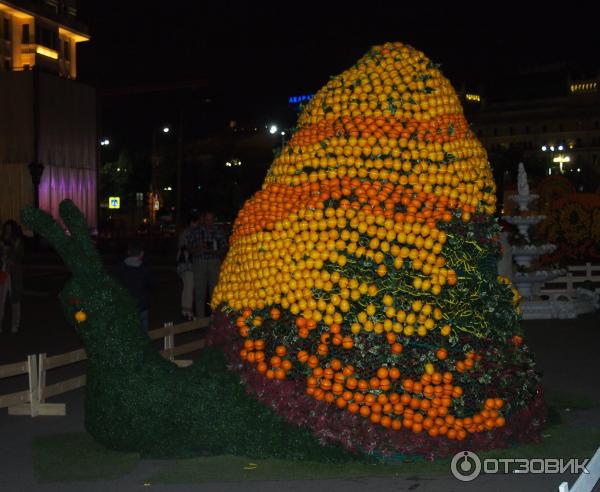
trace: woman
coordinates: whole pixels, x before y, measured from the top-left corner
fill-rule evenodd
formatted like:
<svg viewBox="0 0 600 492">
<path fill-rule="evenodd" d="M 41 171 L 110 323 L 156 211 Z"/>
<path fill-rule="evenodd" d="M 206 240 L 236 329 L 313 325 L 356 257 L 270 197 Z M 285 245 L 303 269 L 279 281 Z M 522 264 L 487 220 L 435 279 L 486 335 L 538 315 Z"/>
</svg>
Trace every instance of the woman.
<svg viewBox="0 0 600 492">
<path fill-rule="evenodd" d="M 0 332 L 2 329 L 6 300 L 8 297 L 11 305 L 11 331 L 14 333 L 18 332 L 21 315 L 21 299 L 23 291 L 23 272 L 22 261 L 24 249 L 22 232 L 20 226 L 13 220 L 9 220 L 3 225 L 0 237 L 0 247 L 1 269 L 5 274 L 1 276 L 2 286 L 0 286 Z"/>
</svg>

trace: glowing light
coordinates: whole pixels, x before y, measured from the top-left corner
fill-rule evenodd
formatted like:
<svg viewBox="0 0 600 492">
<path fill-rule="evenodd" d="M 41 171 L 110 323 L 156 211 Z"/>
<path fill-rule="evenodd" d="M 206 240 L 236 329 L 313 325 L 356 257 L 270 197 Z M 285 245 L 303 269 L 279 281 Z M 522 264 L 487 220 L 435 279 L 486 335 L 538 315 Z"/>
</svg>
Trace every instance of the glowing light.
<svg viewBox="0 0 600 492">
<path fill-rule="evenodd" d="M 110 145 L 110 140 L 106 138 L 102 140 L 101 139 L 100 144 L 102 146 L 106 146 Z"/>
<path fill-rule="evenodd" d="M 112 196 L 114 197 L 109 197 L 108 204 L 108 208 L 111 209 L 120 209 L 120 197 L 116 196 Z"/>
<path fill-rule="evenodd" d="M 3 11 L 17 18 L 22 19 L 32 20 L 33 18 L 34 17 L 25 12 L 12 8 L 4 3 L 0 2 L 0 11 Z"/>
<path fill-rule="evenodd" d="M 274 134 L 277 133 L 278 129 L 279 128 L 275 125 L 271 125 L 269 128 L 269 132 L 270 134 Z"/>
<path fill-rule="evenodd" d="M 163 126 L 162 132 L 166 134 L 170 132 L 170 127 L 166 126 L 164 128 Z"/>
<path fill-rule="evenodd" d="M 59 35 L 66 37 L 70 39 L 76 43 L 81 42 L 89 41 L 90 39 L 91 38 L 87 35 L 70 30 L 66 29 L 62 27 L 59 27 Z"/>
<path fill-rule="evenodd" d="M 469 93 L 465 94 L 466 101 L 476 102 L 480 102 L 481 100 L 481 98 L 479 94 L 475 94 Z"/>
<path fill-rule="evenodd" d="M 562 151 L 564 149 L 563 145 L 559 145 L 558 148 L 559 151 Z"/>
<path fill-rule="evenodd" d="M 546 145 L 543 145 L 541 148 L 542 151 L 546 151 L 547 149 Z"/>
<path fill-rule="evenodd" d="M 566 155 L 559 155 L 553 158 L 553 162 L 558 163 L 559 163 L 560 172 L 562 173 L 564 172 L 563 165 L 565 163 L 571 162 L 570 161 L 570 156 Z"/>
<path fill-rule="evenodd" d="M 572 94 L 579 93 L 583 93 L 596 92 L 599 84 L 595 81 L 587 81 L 589 82 L 576 83 L 570 85 L 570 90 Z"/>
<path fill-rule="evenodd" d="M 58 52 L 41 45 L 37 45 L 36 48 L 36 53 L 40 55 L 45 56 L 52 59 L 58 59 Z"/>
<path fill-rule="evenodd" d="M 307 95 L 293 96 L 289 97 L 288 102 L 290 104 L 297 104 L 306 101 L 308 101 L 314 97 L 314 95 L 313 94 L 309 94 Z"/>
</svg>

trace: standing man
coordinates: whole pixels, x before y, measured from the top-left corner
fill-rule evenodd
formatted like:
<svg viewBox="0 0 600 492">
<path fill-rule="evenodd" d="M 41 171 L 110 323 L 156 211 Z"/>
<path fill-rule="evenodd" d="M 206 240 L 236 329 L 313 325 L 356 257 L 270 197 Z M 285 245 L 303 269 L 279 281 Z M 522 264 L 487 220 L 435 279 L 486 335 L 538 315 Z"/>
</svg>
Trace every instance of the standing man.
<svg viewBox="0 0 600 492">
<path fill-rule="evenodd" d="M 221 262 L 225 255 L 227 248 L 227 239 L 223 230 L 215 224 L 215 217 L 213 213 L 209 211 L 204 214 L 203 224 L 190 231 L 189 239 L 192 256 L 194 278 L 195 294 L 195 301 L 196 317 L 201 318 L 206 316 L 207 292 L 208 286 L 208 297 L 212 296 L 212 292 L 218 281 L 220 266 Z"/>
</svg>

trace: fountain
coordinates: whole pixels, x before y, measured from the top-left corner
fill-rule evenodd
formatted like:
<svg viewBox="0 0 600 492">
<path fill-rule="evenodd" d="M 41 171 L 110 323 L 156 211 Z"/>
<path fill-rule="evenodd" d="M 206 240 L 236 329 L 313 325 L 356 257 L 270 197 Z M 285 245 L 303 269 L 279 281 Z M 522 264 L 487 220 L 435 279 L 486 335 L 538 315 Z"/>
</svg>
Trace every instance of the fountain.
<svg viewBox="0 0 600 492">
<path fill-rule="evenodd" d="M 580 289 L 555 298 L 545 298 L 539 294 L 543 284 L 565 274 L 566 270 L 558 269 L 546 270 L 532 269 L 532 263 L 541 256 L 552 252 L 557 248 L 553 244 L 533 244 L 529 231 L 531 227 L 544 220 L 545 216 L 529 211 L 529 205 L 540 196 L 530 193 L 526 172 L 523 163 L 519 163 L 518 176 L 518 194 L 510 196 L 509 199 L 517 203 L 520 214 L 503 217 L 508 223 L 516 226 L 519 232 L 517 236 L 512 238 L 512 243 L 509 251 L 518 268 L 517 272 L 506 272 L 506 260 L 503 264 L 504 274 L 509 273 L 512 281 L 522 297 L 521 304 L 523 319 L 574 318 L 581 313 L 594 311 L 594 304 L 586 293 L 578 293 Z"/>
</svg>

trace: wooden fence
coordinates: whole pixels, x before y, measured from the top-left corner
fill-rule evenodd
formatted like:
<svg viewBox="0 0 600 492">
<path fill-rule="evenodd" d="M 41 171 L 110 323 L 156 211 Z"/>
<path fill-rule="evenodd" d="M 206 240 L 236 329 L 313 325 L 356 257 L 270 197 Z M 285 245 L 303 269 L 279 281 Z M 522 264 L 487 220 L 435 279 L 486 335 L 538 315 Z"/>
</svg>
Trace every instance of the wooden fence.
<svg viewBox="0 0 600 492">
<path fill-rule="evenodd" d="M 44 353 L 36 355 L 29 355 L 25 361 L 6 365 L 0 366 L 0 380 L 21 375 L 28 375 L 28 389 L 0 396 L 0 408 L 8 408 L 9 415 L 29 415 L 33 417 L 40 415 L 66 415 L 66 406 L 62 403 L 46 403 L 46 399 L 83 387 L 86 383 L 86 374 L 70 378 L 50 385 L 46 385 L 47 371 L 71 365 L 86 360 L 87 356 L 83 348 L 66 353 L 49 357 Z M 209 325 L 209 318 L 203 318 L 175 325 L 167 322 L 163 328 L 153 330 L 148 332 L 148 336 L 153 340 L 163 339 L 163 348 L 160 353 L 164 357 L 181 367 L 190 366 L 194 361 L 176 359 L 177 356 L 194 352 L 201 349 L 206 345 L 204 340 L 195 340 L 175 347 L 175 335 L 195 331 Z"/>
</svg>

